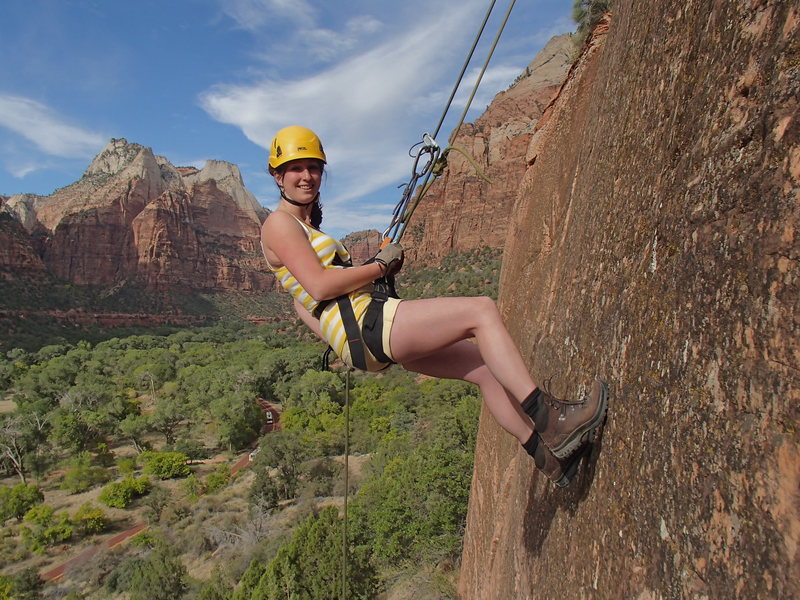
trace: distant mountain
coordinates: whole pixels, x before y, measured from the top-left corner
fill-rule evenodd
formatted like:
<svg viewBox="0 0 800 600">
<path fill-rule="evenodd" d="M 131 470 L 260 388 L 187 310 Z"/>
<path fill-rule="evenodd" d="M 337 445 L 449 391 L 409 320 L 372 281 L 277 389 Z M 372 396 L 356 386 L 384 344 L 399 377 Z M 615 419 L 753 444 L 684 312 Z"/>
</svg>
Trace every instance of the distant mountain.
<svg viewBox="0 0 800 600">
<path fill-rule="evenodd" d="M 13 279 L 44 271 L 55 277 L 78 285 L 109 286 L 132 284 L 159 291 L 219 291 L 234 290 L 252 292 L 274 289 L 274 278 L 268 271 L 259 247 L 259 229 L 268 212 L 244 186 L 237 165 L 219 161 L 207 161 L 203 169 L 173 166 L 166 158 L 155 156 L 150 148 L 121 139 L 112 139 L 86 170 L 80 180 L 43 197 L 29 194 L 15 195 L 1 200 L 0 214 L 13 217 L 17 225 L 6 222 L 0 231 L 4 242 L 0 257 L 0 272 L 5 279 Z"/>
</svg>

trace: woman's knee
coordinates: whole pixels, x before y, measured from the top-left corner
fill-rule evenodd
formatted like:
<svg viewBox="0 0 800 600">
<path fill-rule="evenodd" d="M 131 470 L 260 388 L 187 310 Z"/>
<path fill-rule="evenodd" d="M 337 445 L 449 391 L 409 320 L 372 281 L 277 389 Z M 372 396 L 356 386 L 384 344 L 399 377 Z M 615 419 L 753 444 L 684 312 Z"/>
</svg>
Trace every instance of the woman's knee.
<svg viewBox="0 0 800 600">
<path fill-rule="evenodd" d="M 471 298 L 474 304 L 475 315 L 482 321 L 489 325 L 496 323 L 500 318 L 499 311 L 495 302 L 493 299 L 487 296 L 479 296 Z"/>
<path fill-rule="evenodd" d="M 502 387 L 500 383 L 496 379 L 487 366 L 483 364 L 468 373 L 464 380 L 479 386 L 483 393 Z"/>
</svg>

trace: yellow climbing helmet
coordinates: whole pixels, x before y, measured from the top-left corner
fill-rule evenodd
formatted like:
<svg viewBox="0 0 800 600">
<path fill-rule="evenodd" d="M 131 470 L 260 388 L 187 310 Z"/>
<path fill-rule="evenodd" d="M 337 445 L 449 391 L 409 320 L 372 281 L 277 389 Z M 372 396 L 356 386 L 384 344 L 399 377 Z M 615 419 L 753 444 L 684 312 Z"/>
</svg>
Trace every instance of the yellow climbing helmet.
<svg viewBox="0 0 800 600">
<path fill-rule="evenodd" d="M 326 157 L 319 137 L 310 129 L 300 126 L 289 126 L 279 130 L 273 139 L 270 150 L 269 165 L 271 169 L 275 169 L 292 160 L 307 158 L 319 159 L 326 164 Z"/>
</svg>

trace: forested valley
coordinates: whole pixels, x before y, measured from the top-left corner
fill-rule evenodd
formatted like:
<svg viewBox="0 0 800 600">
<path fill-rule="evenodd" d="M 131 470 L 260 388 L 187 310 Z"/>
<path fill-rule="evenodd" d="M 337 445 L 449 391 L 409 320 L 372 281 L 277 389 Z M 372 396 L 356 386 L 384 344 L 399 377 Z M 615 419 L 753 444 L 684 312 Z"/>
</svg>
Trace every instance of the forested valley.
<svg viewBox="0 0 800 600">
<path fill-rule="evenodd" d="M 0 355 L 0 445 L 3 480 L 0 489 L 0 598 L 58 598 L 205 599 L 381 597 L 451 598 L 466 516 L 480 404 L 477 389 L 465 383 L 421 378 L 398 367 L 379 374 L 346 373 L 340 364 L 325 372 L 320 367 L 324 347 L 295 321 L 256 326 L 236 319 L 212 326 L 77 342 L 49 338 L 40 348 L 13 348 Z M 496 294 L 500 257 L 495 249 L 451 255 L 438 267 L 405 272 L 402 298 L 452 294 Z M 344 477 L 346 404 L 349 408 L 349 473 Z M 348 485 L 347 552 L 343 547 L 344 485 Z M 133 530 L 136 534 L 114 546 L 108 539 Z"/>
</svg>

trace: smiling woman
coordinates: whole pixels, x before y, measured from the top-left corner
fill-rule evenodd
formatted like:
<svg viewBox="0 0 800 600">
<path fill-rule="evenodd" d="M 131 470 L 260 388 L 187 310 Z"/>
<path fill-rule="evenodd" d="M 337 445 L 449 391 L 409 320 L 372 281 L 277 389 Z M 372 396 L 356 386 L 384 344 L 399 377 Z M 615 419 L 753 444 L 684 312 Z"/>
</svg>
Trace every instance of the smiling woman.
<svg viewBox="0 0 800 600">
<path fill-rule="evenodd" d="M 391 242 L 364 265 L 353 266 L 348 252 L 340 242 L 319 230 L 321 219 L 319 190 L 327 159 L 318 136 L 306 127 L 290 126 L 278 131 L 271 144 L 269 170 L 280 192 L 279 206 L 262 225 L 261 245 L 270 269 L 275 273 L 283 288 L 292 295 L 298 316 L 339 355 L 348 366 L 377 372 L 397 362 L 410 371 L 440 378 L 463 380 L 478 385 L 487 406 L 499 424 L 517 439 L 543 472 L 560 487 L 568 484 L 579 463 L 578 449 L 591 439 L 606 415 L 607 393 L 605 384 L 595 380 L 590 395 L 577 402 L 562 401 L 539 389 L 532 379 L 519 352 L 502 321 L 494 301 L 486 297 L 438 298 L 402 301 L 397 298 L 372 298 L 371 287 L 374 280 L 392 275 L 403 267 L 403 248 Z M 379 315 L 366 326 L 368 315 Z M 381 307 L 374 312 L 370 309 L 377 301 Z"/>
</svg>

